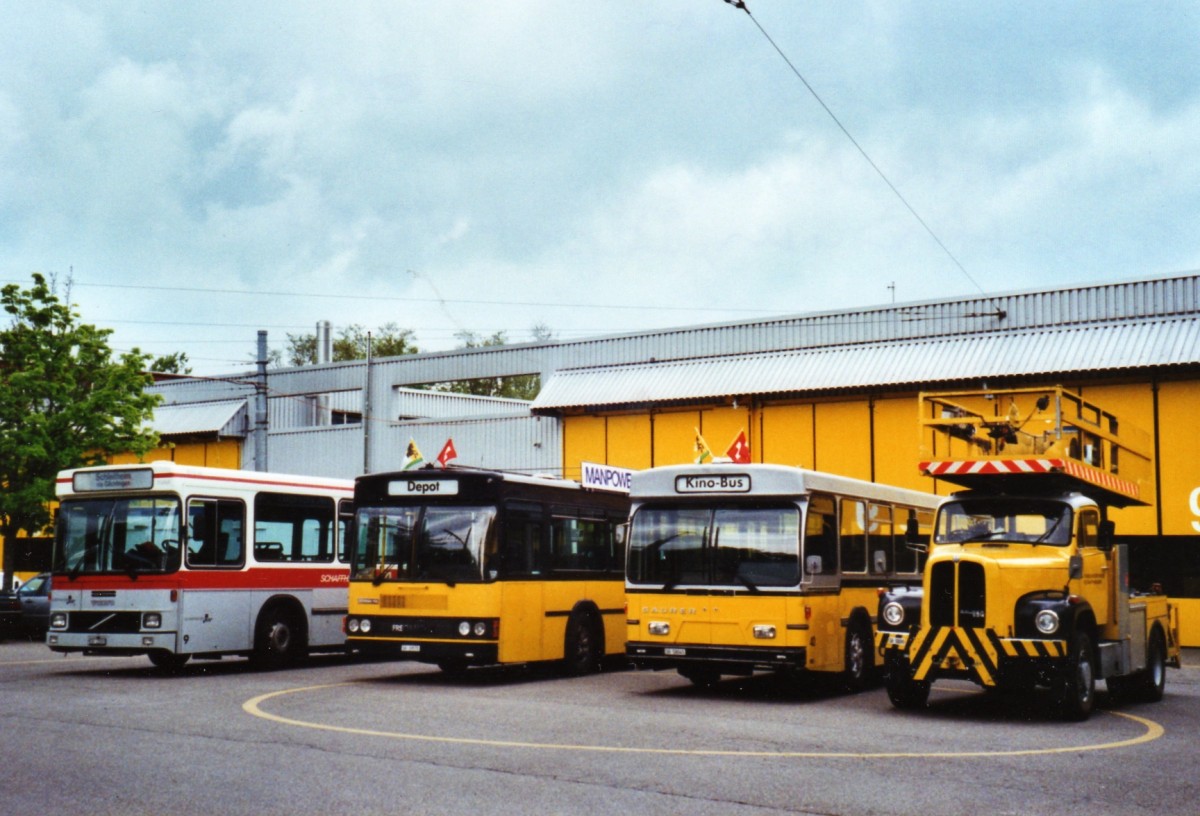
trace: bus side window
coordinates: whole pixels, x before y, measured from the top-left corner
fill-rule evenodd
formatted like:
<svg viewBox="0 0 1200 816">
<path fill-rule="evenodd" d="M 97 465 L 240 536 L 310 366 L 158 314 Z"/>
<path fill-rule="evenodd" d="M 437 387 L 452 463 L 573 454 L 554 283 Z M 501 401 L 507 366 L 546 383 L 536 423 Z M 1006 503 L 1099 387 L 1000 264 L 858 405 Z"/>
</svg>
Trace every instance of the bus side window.
<svg viewBox="0 0 1200 816">
<path fill-rule="evenodd" d="M 841 572 L 846 573 L 865 573 L 867 569 L 866 536 L 865 523 L 867 517 L 865 502 L 844 498 L 841 502 L 841 525 L 840 532 Z"/>
<path fill-rule="evenodd" d="M 922 553 L 910 547 L 904 537 L 903 530 L 899 530 L 899 534 L 895 550 L 895 573 L 913 574 L 922 572 L 923 564 Z M 896 512 L 903 526 L 907 530 L 908 520 L 915 516 L 917 523 L 917 528 L 924 542 L 927 551 L 929 546 L 932 528 L 932 512 L 923 510 L 896 508 Z"/>
<path fill-rule="evenodd" d="M 837 575 L 837 524 L 834 500 L 828 496 L 814 496 L 809 503 L 806 525 L 804 560 L 805 571 L 810 575 Z"/>
<path fill-rule="evenodd" d="M 258 560 L 300 562 L 332 562 L 334 558 L 334 544 L 337 508 L 332 500 L 325 497 L 263 492 L 255 497 L 255 555 Z"/>
<path fill-rule="evenodd" d="M 521 575 L 540 574 L 546 567 L 543 551 L 543 541 L 544 523 L 539 509 L 511 506 L 505 509 L 505 529 L 502 553 L 502 575 Z"/>
<path fill-rule="evenodd" d="M 892 570 L 894 565 L 893 542 L 893 510 L 890 506 L 871 503 L 869 507 L 868 544 L 868 551 L 870 558 L 870 571 L 874 574 L 884 574 Z"/>
<path fill-rule="evenodd" d="M 189 503 L 189 540 L 187 550 L 187 566 L 194 568 L 217 567 L 236 567 L 244 563 L 243 538 L 245 507 L 241 501 L 225 499 L 192 499 Z"/>
</svg>

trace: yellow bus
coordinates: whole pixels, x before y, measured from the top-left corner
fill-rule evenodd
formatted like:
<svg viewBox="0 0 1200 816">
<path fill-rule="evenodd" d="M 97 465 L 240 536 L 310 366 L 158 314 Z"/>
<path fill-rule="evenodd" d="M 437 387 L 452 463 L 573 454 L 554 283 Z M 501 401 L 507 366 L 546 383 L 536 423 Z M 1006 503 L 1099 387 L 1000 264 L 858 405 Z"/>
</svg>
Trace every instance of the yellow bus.
<svg viewBox="0 0 1200 816">
<path fill-rule="evenodd" d="M 880 662 L 874 648 L 874 615 L 880 589 L 895 581 L 919 579 L 923 556 L 904 542 L 909 517 L 927 538 L 938 497 L 929 494 L 787 466 L 713 464 L 654 468 L 633 474 L 626 571 L 627 655 L 637 669 L 674 669 L 697 686 L 711 686 L 723 675 L 749 675 L 759 670 L 801 675 L 806 672 L 840 672 L 849 688 L 859 690 L 872 678 Z"/>
<path fill-rule="evenodd" d="M 568 674 L 584 674 L 598 669 L 604 657 L 624 653 L 623 554 L 616 530 L 627 518 L 629 502 L 626 494 L 586 490 L 576 482 L 485 470 L 455 468 L 446 470 L 426 469 L 361 476 L 355 482 L 357 537 L 352 552 L 349 611 L 345 627 L 349 646 L 363 652 L 436 664 L 444 671 L 457 672 L 472 666 L 559 661 Z"/>
</svg>

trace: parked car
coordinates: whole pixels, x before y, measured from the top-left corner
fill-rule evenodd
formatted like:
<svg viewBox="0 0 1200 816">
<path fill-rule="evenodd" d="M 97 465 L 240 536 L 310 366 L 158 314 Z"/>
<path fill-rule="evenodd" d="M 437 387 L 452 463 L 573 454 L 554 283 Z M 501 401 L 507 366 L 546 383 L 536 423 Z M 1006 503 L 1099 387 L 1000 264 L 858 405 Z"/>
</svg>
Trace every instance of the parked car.
<svg viewBox="0 0 1200 816">
<path fill-rule="evenodd" d="M 51 573 L 40 573 L 28 581 L 17 590 L 17 596 L 20 602 L 21 610 L 19 626 L 27 634 L 38 637 L 45 636 L 48 626 L 51 584 Z"/>
</svg>

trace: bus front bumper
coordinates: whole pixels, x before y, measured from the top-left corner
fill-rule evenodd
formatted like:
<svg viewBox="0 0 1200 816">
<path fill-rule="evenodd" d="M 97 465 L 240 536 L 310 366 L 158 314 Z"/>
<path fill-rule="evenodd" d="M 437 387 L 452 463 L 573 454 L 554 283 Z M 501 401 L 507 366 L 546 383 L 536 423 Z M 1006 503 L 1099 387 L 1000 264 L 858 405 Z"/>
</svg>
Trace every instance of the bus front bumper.
<svg viewBox="0 0 1200 816">
<path fill-rule="evenodd" d="M 638 642 L 628 642 L 626 648 L 626 657 L 636 669 L 662 670 L 695 667 L 709 667 L 727 674 L 749 674 L 755 671 L 802 670 L 806 665 L 806 647 L 771 649 L 760 647 L 748 647 L 682 644 L 669 644 Z"/>
<path fill-rule="evenodd" d="M 66 653 L 75 652 L 135 655 L 144 654 L 152 650 L 176 651 L 177 639 L 175 632 L 112 633 L 94 633 L 50 630 L 46 636 L 46 644 L 52 651 Z"/>
</svg>

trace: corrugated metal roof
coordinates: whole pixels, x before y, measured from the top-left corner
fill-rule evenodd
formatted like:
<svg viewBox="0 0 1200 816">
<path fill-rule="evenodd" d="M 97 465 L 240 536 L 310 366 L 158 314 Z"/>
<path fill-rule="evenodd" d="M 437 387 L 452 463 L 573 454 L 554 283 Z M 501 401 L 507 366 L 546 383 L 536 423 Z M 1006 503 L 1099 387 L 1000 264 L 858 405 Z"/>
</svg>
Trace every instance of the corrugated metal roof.
<svg viewBox="0 0 1200 816">
<path fill-rule="evenodd" d="M 533 405 L 534 412 L 568 408 L 651 403 L 747 395 L 909 385 L 967 379 L 1037 375 L 1054 376 L 1093 371 L 1200 364 L 1200 319 L 1190 317 L 978 334 L 882 343 L 870 343 L 559 371 L 548 380 Z"/>
<path fill-rule="evenodd" d="M 150 426 L 163 437 L 184 435 L 213 434 L 223 437 L 245 437 L 247 426 L 247 400 L 230 400 L 216 402 L 196 403 L 156 406 Z"/>
</svg>

